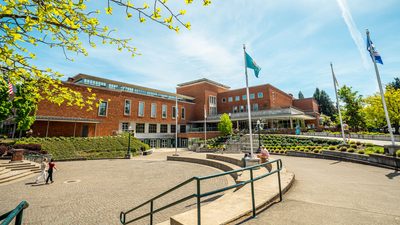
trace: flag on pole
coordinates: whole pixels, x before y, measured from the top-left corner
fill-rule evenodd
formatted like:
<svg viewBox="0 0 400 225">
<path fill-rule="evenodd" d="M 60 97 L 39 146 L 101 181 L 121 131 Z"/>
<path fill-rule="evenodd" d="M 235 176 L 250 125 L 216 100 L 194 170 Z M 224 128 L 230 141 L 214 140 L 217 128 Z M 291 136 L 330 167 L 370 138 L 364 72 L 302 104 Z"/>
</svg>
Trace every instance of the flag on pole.
<svg viewBox="0 0 400 225">
<path fill-rule="evenodd" d="M 9 79 L 8 81 L 8 89 L 7 93 L 10 95 L 13 95 L 14 93 L 13 89 L 13 85 L 10 81 Z"/>
<path fill-rule="evenodd" d="M 382 59 L 380 55 L 376 50 L 374 45 L 372 41 L 371 41 L 369 36 L 367 36 L 367 50 L 369 51 L 371 58 L 375 58 L 375 60 L 376 62 L 382 64 L 383 66 L 383 62 Z"/>
<path fill-rule="evenodd" d="M 339 87 L 339 84 L 337 80 L 335 75 L 333 73 L 333 78 L 336 86 Z"/>
<path fill-rule="evenodd" d="M 246 63 L 246 67 L 254 70 L 255 76 L 258 78 L 259 73 L 261 69 L 261 67 L 257 65 L 255 61 L 246 53 L 245 52 Z"/>
</svg>

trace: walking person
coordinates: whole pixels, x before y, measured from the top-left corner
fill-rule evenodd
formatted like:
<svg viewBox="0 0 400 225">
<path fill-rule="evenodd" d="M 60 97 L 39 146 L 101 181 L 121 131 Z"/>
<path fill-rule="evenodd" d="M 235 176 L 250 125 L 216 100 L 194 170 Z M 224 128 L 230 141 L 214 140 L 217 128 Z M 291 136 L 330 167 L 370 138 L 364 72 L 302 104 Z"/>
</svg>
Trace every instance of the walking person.
<svg viewBox="0 0 400 225">
<path fill-rule="evenodd" d="M 58 170 L 57 169 L 55 166 L 54 159 L 51 159 L 49 164 L 48 175 L 47 180 L 46 178 L 46 183 L 47 185 L 50 179 L 51 183 L 53 183 L 53 171 L 54 169 Z"/>
<path fill-rule="evenodd" d="M 43 179 L 43 182 L 45 182 L 47 177 L 47 174 L 46 169 L 48 165 L 47 164 L 47 158 L 44 158 L 41 163 L 40 166 L 40 170 L 41 170 L 40 174 L 36 179 L 35 183 L 37 184 L 40 180 L 41 179 Z"/>
</svg>

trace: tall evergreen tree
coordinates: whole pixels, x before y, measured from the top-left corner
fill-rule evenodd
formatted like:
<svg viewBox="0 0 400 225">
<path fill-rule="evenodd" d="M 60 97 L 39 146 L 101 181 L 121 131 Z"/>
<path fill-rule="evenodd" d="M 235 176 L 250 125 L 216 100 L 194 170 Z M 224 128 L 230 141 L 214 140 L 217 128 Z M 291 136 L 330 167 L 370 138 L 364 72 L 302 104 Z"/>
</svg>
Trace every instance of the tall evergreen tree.
<svg viewBox="0 0 400 225">
<path fill-rule="evenodd" d="M 300 90 L 298 94 L 298 99 L 304 99 L 304 96 L 302 92 Z"/>
<path fill-rule="evenodd" d="M 400 88 L 400 78 L 398 77 L 394 78 L 394 81 L 390 82 L 387 86 L 387 87 L 391 87 L 396 90 L 399 90 Z"/>
<path fill-rule="evenodd" d="M 316 100 L 319 105 L 319 112 L 328 116 L 331 117 L 332 120 L 335 113 L 336 113 L 336 109 L 332 101 L 329 96 L 324 90 L 321 90 L 318 88 L 317 87 L 313 95 L 314 99 Z"/>
</svg>

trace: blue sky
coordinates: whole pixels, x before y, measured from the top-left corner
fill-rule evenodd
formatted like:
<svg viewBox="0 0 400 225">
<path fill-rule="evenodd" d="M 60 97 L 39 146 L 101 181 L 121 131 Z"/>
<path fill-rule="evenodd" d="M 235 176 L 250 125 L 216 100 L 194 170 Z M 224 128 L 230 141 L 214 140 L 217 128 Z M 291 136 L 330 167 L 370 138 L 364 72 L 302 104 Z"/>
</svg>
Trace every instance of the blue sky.
<svg viewBox="0 0 400 225">
<path fill-rule="evenodd" d="M 323 89 L 334 98 L 334 94 L 329 63 L 333 62 L 337 78 L 341 86 L 345 84 L 351 86 L 363 95 L 370 95 L 378 90 L 374 69 L 365 47 L 365 28 L 370 29 L 371 37 L 382 57 L 385 65 L 379 66 L 383 83 L 387 83 L 400 75 L 400 1 L 396 0 L 373 1 L 357 0 L 282 0 L 278 1 L 266 0 L 214 0 L 210 6 L 202 7 L 199 0 L 193 5 L 185 6 L 182 0 L 171 1 L 176 8 L 186 8 L 188 12 L 184 19 L 192 24 L 192 30 L 183 30 L 178 34 L 150 21 L 144 25 L 132 20 L 127 20 L 121 10 L 115 10 L 112 16 L 101 16 L 101 22 L 117 29 L 119 37 L 129 37 L 133 39 L 132 45 L 138 48 L 143 55 L 133 58 L 127 53 L 117 51 L 115 47 L 98 43 L 95 49 L 89 47 L 89 56 L 74 56 L 75 62 L 66 61 L 61 51 L 39 49 L 37 63 L 41 65 L 51 67 L 68 76 L 83 73 L 174 92 L 176 84 L 205 77 L 238 89 L 245 85 L 243 54 L 242 44 L 246 44 L 248 52 L 262 68 L 258 80 L 249 70 L 249 85 L 269 83 L 285 91 L 296 95 L 301 90 L 306 97 L 311 97 L 316 87 Z M 106 1 L 93 1 L 89 7 L 101 9 L 104 13 Z"/>
</svg>

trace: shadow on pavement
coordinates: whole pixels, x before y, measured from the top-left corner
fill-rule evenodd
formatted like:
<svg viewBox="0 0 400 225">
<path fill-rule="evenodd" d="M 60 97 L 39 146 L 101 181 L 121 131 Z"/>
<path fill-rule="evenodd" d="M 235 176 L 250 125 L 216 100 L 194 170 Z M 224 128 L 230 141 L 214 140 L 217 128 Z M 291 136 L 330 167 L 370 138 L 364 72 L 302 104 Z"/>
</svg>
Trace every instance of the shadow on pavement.
<svg viewBox="0 0 400 225">
<path fill-rule="evenodd" d="M 387 174 L 385 176 L 389 178 L 390 179 L 392 179 L 398 176 L 400 176 L 400 174 L 398 170 L 396 169 L 395 171 Z"/>
<path fill-rule="evenodd" d="M 330 163 L 330 165 L 332 165 L 337 164 L 343 162 L 341 161 L 338 161 Z"/>
</svg>

